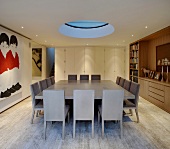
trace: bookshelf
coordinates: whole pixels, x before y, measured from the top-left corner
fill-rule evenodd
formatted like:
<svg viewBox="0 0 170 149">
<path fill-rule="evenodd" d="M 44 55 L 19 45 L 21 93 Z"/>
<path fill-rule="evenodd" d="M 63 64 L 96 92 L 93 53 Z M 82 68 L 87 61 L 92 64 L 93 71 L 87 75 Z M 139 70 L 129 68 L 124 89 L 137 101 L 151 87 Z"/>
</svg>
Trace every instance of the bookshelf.
<svg viewBox="0 0 170 149">
<path fill-rule="evenodd" d="M 130 44 L 130 59 L 129 61 L 130 63 L 129 68 L 130 66 L 129 71 L 129 78 L 130 80 L 135 82 L 138 83 L 138 75 L 139 61 L 139 42 L 134 43 Z"/>
</svg>

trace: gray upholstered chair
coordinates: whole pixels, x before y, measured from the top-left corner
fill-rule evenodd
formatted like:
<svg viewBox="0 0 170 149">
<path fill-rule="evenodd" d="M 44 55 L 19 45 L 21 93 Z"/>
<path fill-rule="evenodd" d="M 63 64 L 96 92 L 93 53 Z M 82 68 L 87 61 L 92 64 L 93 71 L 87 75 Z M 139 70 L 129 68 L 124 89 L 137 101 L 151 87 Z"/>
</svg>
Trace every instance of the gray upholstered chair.
<svg viewBox="0 0 170 149">
<path fill-rule="evenodd" d="M 80 80 L 89 80 L 89 75 L 80 75 Z"/>
<path fill-rule="evenodd" d="M 126 81 L 125 79 L 123 88 L 127 90 L 128 92 L 130 89 L 131 81 L 127 80 Z"/>
<path fill-rule="evenodd" d="M 51 78 L 50 76 L 51 80 L 52 85 L 55 84 L 55 80 L 53 75 Z"/>
<path fill-rule="evenodd" d="M 120 79 L 122 77 L 117 76 L 116 83 L 117 84 L 119 85 Z"/>
<path fill-rule="evenodd" d="M 77 75 L 68 75 L 68 80 L 77 80 Z"/>
<path fill-rule="evenodd" d="M 47 83 L 46 79 L 39 81 L 40 89 L 41 91 L 45 90 L 48 86 L 47 87 Z"/>
<path fill-rule="evenodd" d="M 91 75 L 91 80 L 101 80 L 101 75 Z"/>
<path fill-rule="evenodd" d="M 76 124 L 76 120 L 91 120 L 92 122 L 92 138 L 94 138 L 94 90 L 74 90 L 73 93 L 73 138 L 75 138 L 75 132 Z"/>
<path fill-rule="evenodd" d="M 124 83 L 125 79 L 121 78 L 120 79 L 119 85 L 122 87 L 124 86 Z"/>
<path fill-rule="evenodd" d="M 120 121 L 120 126 L 121 134 L 120 132 L 121 136 L 120 134 L 121 138 L 123 133 L 122 130 L 123 132 L 122 120 L 123 106 L 124 94 L 124 90 L 103 90 L 102 105 L 98 106 L 98 124 L 100 121 L 100 115 L 102 119 L 102 139 L 104 136 L 104 121 L 107 120 L 116 120 Z"/>
<path fill-rule="evenodd" d="M 51 78 L 48 78 L 46 79 L 47 87 L 50 87 L 52 85 Z"/>
<path fill-rule="evenodd" d="M 135 95 L 135 99 L 126 99 L 124 102 L 124 107 L 122 108 L 127 109 L 129 109 L 131 114 L 133 114 L 132 111 L 132 109 L 135 109 L 136 114 L 137 118 L 137 122 L 139 122 L 138 108 L 139 94 L 140 84 L 133 82 L 131 82 L 130 89 L 129 91 L 133 94 Z"/>
<path fill-rule="evenodd" d="M 39 94 L 40 92 L 40 90 L 38 82 L 35 83 L 31 85 L 30 86 L 31 93 L 32 99 L 32 112 L 31 123 L 33 123 L 33 119 L 34 119 L 35 112 L 37 112 L 37 116 L 38 116 L 38 112 L 42 110 L 43 110 L 43 100 L 39 99 L 35 99 L 35 96 Z"/>
<path fill-rule="evenodd" d="M 68 114 L 68 122 L 69 120 L 69 111 L 70 107 L 67 105 L 65 105 L 64 90 L 44 90 L 43 92 L 44 108 L 44 137 L 46 140 L 46 131 L 47 121 L 62 121 L 63 123 L 62 135 L 62 139 L 64 139 L 65 129 L 65 119 Z"/>
</svg>

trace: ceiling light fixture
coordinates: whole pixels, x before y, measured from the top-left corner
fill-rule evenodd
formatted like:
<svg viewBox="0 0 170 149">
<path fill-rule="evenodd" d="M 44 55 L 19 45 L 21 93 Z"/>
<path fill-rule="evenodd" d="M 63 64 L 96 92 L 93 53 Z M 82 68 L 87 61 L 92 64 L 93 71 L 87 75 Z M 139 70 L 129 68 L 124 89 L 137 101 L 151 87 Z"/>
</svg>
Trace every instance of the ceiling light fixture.
<svg viewBox="0 0 170 149">
<path fill-rule="evenodd" d="M 146 25 L 145 28 L 148 28 Z"/>
<path fill-rule="evenodd" d="M 38 35 L 35 36 L 38 37 Z"/>
<path fill-rule="evenodd" d="M 25 27 L 21 26 L 22 29 Z"/>
<path fill-rule="evenodd" d="M 134 36 L 133 34 L 132 37 Z"/>
</svg>

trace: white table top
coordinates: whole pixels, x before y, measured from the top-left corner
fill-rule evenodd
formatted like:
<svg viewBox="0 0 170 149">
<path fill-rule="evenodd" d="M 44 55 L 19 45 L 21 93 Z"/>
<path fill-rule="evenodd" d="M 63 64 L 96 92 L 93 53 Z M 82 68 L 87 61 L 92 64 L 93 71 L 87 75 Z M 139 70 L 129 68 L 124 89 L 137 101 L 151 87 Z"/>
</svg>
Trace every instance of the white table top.
<svg viewBox="0 0 170 149">
<path fill-rule="evenodd" d="M 47 90 L 64 90 L 65 92 L 65 99 L 73 99 L 73 90 L 84 90 L 82 89 L 91 90 L 95 90 L 95 99 L 102 99 L 102 94 L 103 90 L 124 90 L 124 99 L 135 99 L 135 95 L 134 95 L 112 81 L 110 80 L 91 80 L 85 81 L 75 80 L 77 81 L 60 80 L 53 85 L 46 89 Z M 35 96 L 35 99 L 43 99 L 43 94 L 41 91 L 41 93 Z"/>
</svg>

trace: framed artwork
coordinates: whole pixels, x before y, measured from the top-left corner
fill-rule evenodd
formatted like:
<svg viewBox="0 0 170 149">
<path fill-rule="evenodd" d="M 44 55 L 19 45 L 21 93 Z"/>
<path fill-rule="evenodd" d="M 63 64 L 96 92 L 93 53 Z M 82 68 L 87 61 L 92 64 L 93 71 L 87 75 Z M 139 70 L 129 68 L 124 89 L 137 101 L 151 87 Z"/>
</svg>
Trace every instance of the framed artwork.
<svg viewBox="0 0 170 149">
<path fill-rule="evenodd" d="M 0 100 L 4 99 L 13 95 L 21 92 L 22 91 L 21 74 L 22 61 L 21 57 L 21 53 L 22 49 L 20 40 L 17 36 L 6 32 L 2 32 L 1 34 L 0 32 L 0 83 Z"/>
<path fill-rule="evenodd" d="M 42 64 L 42 48 L 33 48 L 32 51 L 32 76 L 41 76 Z"/>
</svg>

